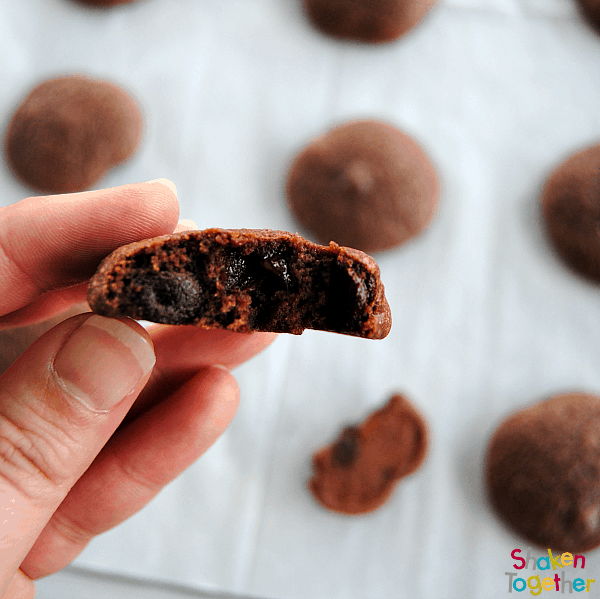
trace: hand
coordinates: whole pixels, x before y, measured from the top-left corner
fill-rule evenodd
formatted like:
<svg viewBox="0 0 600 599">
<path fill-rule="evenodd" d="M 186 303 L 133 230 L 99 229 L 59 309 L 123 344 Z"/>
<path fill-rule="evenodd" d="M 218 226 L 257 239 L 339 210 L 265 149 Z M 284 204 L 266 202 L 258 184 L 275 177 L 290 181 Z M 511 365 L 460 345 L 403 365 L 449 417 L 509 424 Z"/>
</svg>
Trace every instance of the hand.
<svg viewBox="0 0 600 599">
<path fill-rule="evenodd" d="M 152 499 L 160 489 L 193 463 L 224 431 L 236 412 L 240 392 L 229 370 L 261 351 L 277 336 L 259 333 L 244 335 L 219 330 L 207 331 L 189 327 L 151 326 L 148 331 L 131 319 L 108 319 L 91 313 L 85 301 L 87 282 L 102 259 L 120 245 L 175 231 L 179 211 L 175 194 L 167 184 L 155 182 L 85 193 L 29 198 L 0 210 L 0 478 L 0 597 L 7 599 L 31 599 L 34 595 L 33 579 L 58 571 L 78 555 L 90 539 L 128 518 Z"/>
</svg>

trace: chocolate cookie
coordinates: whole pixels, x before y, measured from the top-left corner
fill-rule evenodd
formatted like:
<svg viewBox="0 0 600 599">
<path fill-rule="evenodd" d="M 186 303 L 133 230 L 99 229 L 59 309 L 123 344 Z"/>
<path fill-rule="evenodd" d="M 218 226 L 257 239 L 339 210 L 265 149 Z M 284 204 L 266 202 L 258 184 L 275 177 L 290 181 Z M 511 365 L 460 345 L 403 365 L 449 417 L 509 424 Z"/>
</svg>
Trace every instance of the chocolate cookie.
<svg viewBox="0 0 600 599">
<path fill-rule="evenodd" d="M 306 147 L 293 162 L 287 179 L 286 190 L 289 207 L 299 222 L 321 243 L 334 242 L 370 252 L 383 251 L 400 245 L 422 232 L 433 218 L 439 194 L 439 185 L 434 168 L 422 149 L 410 137 L 388 124 L 375 121 L 356 121 L 333 128 Z"/>
<path fill-rule="evenodd" d="M 345 428 L 336 442 L 322 449 L 313 456 L 314 474 L 307 485 L 318 502 L 330 510 L 347 514 L 360 514 L 377 509 L 388 499 L 398 481 L 413 472 L 421 465 L 427 450 L 427 429 L 423 418 L 411 404 L 401 395 L 394 395 L 384 407 L 371 414 L 362 424 Z"/>
<path fill-rule="evenodd" d="M 582 13 L 586 19 L 594 28 L 600 32 L 600 0 L 578 0 L 580 7 Z"/>
<path fill-rule="evenodd" d="M 5 145 L 8 164 L 20 179 L 35 190 L 45 193 L 64 193 L 81 191 L 89 188 L 112 168 L 130 158 L 134 153 L 140 140 L 142 128 L 142 118 L 134 100 L 118 87 L 105 81 L 96 81 L 84 76 L 73 76 L 48 80 L 38 86 L 27 96 L 14 115 L 8 128 Z"/>
<path fill-rule="evenodd" d="M 549 176 L 541 195 L 541 210 L 547 233 L 558 253 L 570 267 L 586 277 L 596 282 L 600 282 L 600 238 L 598 224 L 600 220 L 600 145 L 596 145 L 574 154 L 564 162 Z"/>
<path fill-rule="evenodd" d="M 515 413 L 499 426 L 491 439 L 487 455 L 486 472 L 488 490 L 493 505 L 505 522 L 526 539 L 542 547 L 556 549 L 563 552 L 580 553 L 591 550 L 600 545 L 600 398 L 583 392 L 556 396 Z"/>
<path fill-rule="evenodd" d="M 376 262 L 364 253 L 332 243 L 327 247 L 315 245 L 299 236 L 280 231 L 210 229 L 203 231 L 186 231 L 130 244 L 118 249 L 103 261 L 89 284 L 88 300 L 93 312 L 112 317 L 126 316 L 165 324 L 190 324 L 205 328 L 221 328 L 239 332 L 266 331 L 299 334 L 308 328 L 376 339 L 385 338 L 391 327 L 391 316 Z"/>
<path fill-rule="evenodd" d="M 395 40 L 417 25 L 434 4 L 435 0 L 304 0 L 305 9 L 311 22 L 322 32 L 335 38 L 376 44 Z"/>
</svg>

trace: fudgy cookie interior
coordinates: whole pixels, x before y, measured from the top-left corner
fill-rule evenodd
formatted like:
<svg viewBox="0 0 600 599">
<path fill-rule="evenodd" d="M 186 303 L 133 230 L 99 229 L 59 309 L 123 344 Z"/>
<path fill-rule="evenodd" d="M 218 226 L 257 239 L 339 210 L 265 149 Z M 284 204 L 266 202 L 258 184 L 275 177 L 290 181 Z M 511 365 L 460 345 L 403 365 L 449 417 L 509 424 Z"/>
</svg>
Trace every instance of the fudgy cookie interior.
<svg viewBox="0 0 600 599">
<path fill-rule="evenodd" d="M 320 246 L 306 247 L 283 240 L 247 240 L 242 244 L 229 243 L 229 238 L 217 235 L 203 238 L 185 234 L 175 243 L 142 247 L 132 255 L 123 258 L 102 274 L 104 284 L 94 286 L 102 292 L 90 293 L 90 306 L 108 316 L 116 314 L 167 324 L 192 324 L 209 328 L 224 328 L 237 331 L 250 330 L 299 333 L 306 328 L 359 334 L 368 316 L 368 308 L 374 303 L 377 284 L 376 277 L 358 261 L 340 260 L 335 252 Z"/>
</svg>

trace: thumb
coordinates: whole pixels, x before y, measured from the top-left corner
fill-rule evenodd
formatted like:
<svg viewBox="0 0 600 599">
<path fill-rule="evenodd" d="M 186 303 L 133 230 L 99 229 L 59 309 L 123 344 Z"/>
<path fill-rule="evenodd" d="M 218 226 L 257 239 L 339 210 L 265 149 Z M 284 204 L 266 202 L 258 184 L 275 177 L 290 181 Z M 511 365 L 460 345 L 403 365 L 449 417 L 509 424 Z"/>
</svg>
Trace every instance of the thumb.
<svg viewBox="0 0 600 599">
<path fill-rule="evenodd" d="M 43 528 L 78 478 L 83 474 L 120 423 L 148 379 L 155 362 L 154 350 L 149 335 L 141 326 L 129 319 L 110 319 L 89 313 L 70 318 L 46 333 L 15 361 L 0 378 L 0 597 Z"/>
</svg>

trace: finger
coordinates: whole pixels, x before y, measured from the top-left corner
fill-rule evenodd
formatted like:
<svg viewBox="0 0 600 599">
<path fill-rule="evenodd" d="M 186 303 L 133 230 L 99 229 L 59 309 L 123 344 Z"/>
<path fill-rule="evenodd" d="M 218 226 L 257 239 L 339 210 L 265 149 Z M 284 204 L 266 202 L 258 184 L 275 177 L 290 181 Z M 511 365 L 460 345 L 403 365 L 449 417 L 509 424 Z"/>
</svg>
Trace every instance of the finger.
<svg viewBox="0 0 600 599">
<path fill-rule="evenodd" d="M 212 445 L 227 427 L 236 412 L 239 402 L 239 389 L 233 377 L 224 369 L 212 367 L 204 369 L 168 399 L 116 433 L 62 503 L 42 533 L 22 565 L 23 570 L 33 578 L 49 575 L 65 566 L 79 554 L 92 537 L 113 527 L 132 515 L 144 506 L 167 484 L 187 468 Z"/>
<path fill-rule="evenodd" d="M 81 313 L 85 311 L 89 311 L 89 305 L 87 301 L 87 282 L 81 284 L 62 289 L 54 290 L 46 292 L 27 306 L 0 317 L 0 330 L 4 330 L 9 328 L 27 326 L 39 323 L 44 320 L 53 318 L 58 314 L 64 313 L 77 307 Z"/>
<path fill-rule="evenodd" d="M 122 420 L 125 414 L 147 381 L 155 359 L 151 341 L 147 333 L 140 325 L 128 319 L 111 319 L 85 314 L 69 319 L 48 332 L 22 354 L 0 378 L 0 511 L 3 515 L 2 535 L 0 539 L 0 595 L 50 518 L 75 482 L 84 472 Z"/>
<path fill-rule="evenodd" d="M 181 219 L 178 223 L 174 231 L 176 233 L 182 232 L 188 230 L 194 230 L 198 229 L 198 225 L 192 220 L 188 219 Z"/>
<path fill-rule="evenodd" d="M 74 315 L 91 311 L 87 299 L 87 282 L 67 288 L 46 292 L 29 305 L 4 316 L 0 318 L 0 375 L 4 372 L 22 352 L 26 350 L 32 343 L 60 322 Z M 178 232 L 198 227 L 192 220 L 180 220 L 175 229 Z"/>
<path fill-rule="evenodd" d="M 179 210 L 173 185 L 165 180 L 118 187 L 112 189 L 54 196 L 28 198 L 0 210 L 0 277 L 7 292 L 0 296 L 0 315 L 4 315 L 26 306 L 46 291 L 72 286 L 89 279 L 102 259 L 119 246 L 135 241 L 172 232 L 176 225 Z"/>
<path fill-rule="evenodd" d="M 279 335 L 271 333 L 259 333 L 243 334 L 220 329 L 208 330 L 190 326 L 179 326 L 158 325 L 155 329 L 148 329 L 154 344 L 157 362 L 149 381 L 126 417 L 127 422 L 135 418 L 141 413 L 162 400 L 195 375 L 200 368 L 209 365 L 221 365 L 231 370 L 252 358 L 271 344 Z"/>
<path fill-rule="evenodd" d="M 59 313 L 72 309 L 76 305 L 82 307 L 79 313 L 90 310 L 87 301 L 87 293 L 88 283 L 86 282 L 69 287 L 50 291 L 44 293 L 30 304 L 10 313 L 0 317 L 0 329 L 18 326 L 24 326 L 50 318 Z M 175 228 L 174 232 L 180 232 L 191 229 L 196 229 L 197 225 L 193 221 L 184 219 L 179 221 Z"/>
<path fill-rule="evenodd" d="M 35 593 L 35 586 L 32 580 L 19 569 L 13 577 L 9 584 L 6 592 L 2 597 L 2 599 L 34 599 Z"/>
<path fill-rule="evenodd" d="M 220 364 L 231 370 L 261 352 L 277 338 L 279 334 L 258 332 L 252 333 L 238 333 L 222 329 L 202 329 L 192 326 L 163 326 L 151 333 L 157 356 L 157 366 L 161 372 L 166 374 L 172 371 L 195 372 L 201 366 L 209 364 Z"/>
<path fill-rule="evenodd" d="M 19 356 L 39 338 L 49 330 L 61 322 L 75 315 L 83 313 L 90 312 L 87 302 L 74 304 L 71 308 L 56 314 L 51 317 L 36 323 L 25 326 L 14 327 L 0 330 L 0 375 L 6 371 Z"/>
</svg>

